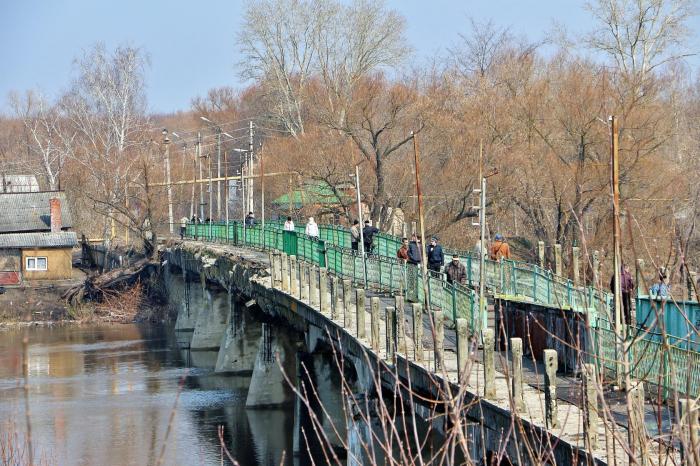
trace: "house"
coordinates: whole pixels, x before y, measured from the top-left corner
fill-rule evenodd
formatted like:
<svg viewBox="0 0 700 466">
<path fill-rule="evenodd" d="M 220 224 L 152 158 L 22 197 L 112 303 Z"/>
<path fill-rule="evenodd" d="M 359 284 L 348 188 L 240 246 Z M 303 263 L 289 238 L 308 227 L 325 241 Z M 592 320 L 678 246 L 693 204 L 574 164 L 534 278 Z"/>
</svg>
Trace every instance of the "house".
<svg viewBox="0 0 700 466">
<path fill-rule="evenodd" d="M 0 174 L 0 193 L 32 192 L 39 192 L 39 185 L 35 175 L 10 175 Z"/>
<path fill-rule="evenodd" d="M 274 199 L 271 204 L 279 212 L 287 213 L 291 210 L 303 217 L 310 215 L 316 216 L 319 221 L 325 220 L 335 224 L 335 218 L 343 214 L 343 205 L 349 206 L 351 210 L 355 209 L 354 196 L 354 186 L 350 183 L 344 183 L 334 188 L 324 181 L 314 180 L 305 183 L 298 189 Z"/>
<path fill-rule="evenodd" d="M 72 250 L 77 244 L 76 232 L 68 231 L 72 224 L 72 218 L 63 192 L 18 192 L 14 193 L 0 193 L 0 285 L 16 285 L 24 281 L 68 279 L 72 277 Z"/>
</svg>

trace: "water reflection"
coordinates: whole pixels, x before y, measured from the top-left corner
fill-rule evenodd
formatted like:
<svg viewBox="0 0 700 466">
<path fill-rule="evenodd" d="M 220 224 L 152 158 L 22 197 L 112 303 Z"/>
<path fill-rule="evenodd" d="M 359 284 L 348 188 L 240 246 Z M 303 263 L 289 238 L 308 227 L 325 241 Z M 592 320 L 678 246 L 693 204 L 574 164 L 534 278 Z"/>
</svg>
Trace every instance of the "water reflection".
<svg viewBox="0 0 700 466">
<path fill-rule="evenodd" d="M 249 378 L 220 376 L 213 373 L 217 352 L 193 352 L 177 349 L 177 335 L 172 329 L 133 325 L 29 327 L 30 402 L 34 444 L 58 465 L 137 465 L 154 464 L 159 456 L 181 378 L 185 377 L 169 440 L 165 449 L 165 465 L 222 464 L 216 427 L 223 425 L 226 445 L 241 465 L 278 465 L 285 450 L 288 465 L 292 463 L 293 410 L 245 410 L 245 404 Z M 24 330 L 11 330 L 0 333 L 0 421 L 16 420 L 18 426 L 23 426 L 24 408 L 22 387 L 22 338 Z"/>
</svg>

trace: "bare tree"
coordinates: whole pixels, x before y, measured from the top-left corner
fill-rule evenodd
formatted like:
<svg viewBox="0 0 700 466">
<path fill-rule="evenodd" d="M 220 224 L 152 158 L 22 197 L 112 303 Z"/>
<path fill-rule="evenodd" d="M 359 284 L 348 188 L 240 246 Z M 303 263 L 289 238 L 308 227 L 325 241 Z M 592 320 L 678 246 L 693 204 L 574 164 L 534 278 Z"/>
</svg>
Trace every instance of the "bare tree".
<svg viewBox="0 0 700 466">
<path fill-rule="evenodd" d="M 73 137 L 61 128 L 62 122 L 62 116 L 59 108 L 47 100 L 42 94 L 32 91 L 27 91 L 24 96 L 14 93 L 10 95 L 10 104 L 17 117 L 22 121 L 26 134 L 26 145 L 29 153 L 35 156 L 43 176 L 46 180 L 50 190 L 59 190 L 60 178 Z M 37 166 L 33 161 L 28 161 L 31 166 Z"/>
<path fill-rule="evenodd" d="M 683 53 L 685 42 L 689 33 L 687 22 L 695 13 L 695 2 L 691 0 L 593 0 L 586 5 L 598 23 L 598 27 L 588 35 L 588 43 L 592 48 L 608 54 L 615 62 L 620 71 L 629 79 L 637 81 L 637 90 L 648 73 L 669 62 L 689 55 Z"/>
<path fill-rule="evenodd" d="M 460 40 L 456 45 L 449 49 L 452 65 L 465 77 L 470 76 L 485 77 L 490 71 L 505 47 L 512 42 L 513 38 L 508 27 L 502 28 L 495 25 L 492 20 L 485 22 L 479 22 L 470 17 L 470 30 L 468 34 L 459 34 Z"/>
<path fill-rule="evenodd" d="M 73 146 L 72 158 L 84 169 L 85 195 L 92 200 L 97 210 L 106 214 L 103 232 L 105 245 L 109 246 L 109 229 L 111 222 L 119 220 L 114 215 L 117 205 L 126 204 L 128 184 L 135 178 L 139 169 L 138 146 L 142 141 L 143 131 L 147 122 L 144 86 L 144 74 L 147 62 L 144 52 L 137 48 L 119 47 L 110 53 L 102 44 L 98 44 L 84 54 L 76 63 L 79 74 L 70 91 L 61 101 L 61 106 L 69 121 L 70 131 L 75 132 L 77 142 Z M 143 233 L 145 223 L 149 230 L 154 223 L 148 219 L 140 225 L 129 226 Z"/>
</svg>

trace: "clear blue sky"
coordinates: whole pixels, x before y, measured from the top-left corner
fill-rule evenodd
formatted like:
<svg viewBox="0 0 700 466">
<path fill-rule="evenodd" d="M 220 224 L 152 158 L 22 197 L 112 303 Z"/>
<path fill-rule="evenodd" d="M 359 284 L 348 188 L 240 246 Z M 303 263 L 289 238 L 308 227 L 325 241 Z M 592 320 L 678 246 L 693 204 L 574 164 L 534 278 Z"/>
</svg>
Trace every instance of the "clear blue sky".
<svg viewBox="0 0 700 466">
<path fill-rule="evenodd" d="M 238 60 L 234 38 L 242 16 L 243 0 L 172 0 L 167 2 L 150 0 L 0 0 L 0 113 L 8 112 L 7 95 L 10 91 L 37 88 L 52 96 L 68 87 L 72 71 L 72 60 L 93 43 L 103 40 L 109 48 L 124 42 L 147 49 L 152 65 L 147 75 L 149 107 L 153 112 L 168 112 L 188 109 L 192 98 L 205 93 L 211 87 L 226 85 L 239 86 L 235 65 Z M 497 24 L 512 27 L 513 32 L 525 34 L 534 39 L 542 38 L 556 20 L 570 32 L 580 32 L 591 28 L 591 21 L 580 0 L 389 0 L 388 5 L 403 13 L 407 20 L 407 35 L 419 61 L 445 51 L 467 27 L 469 16 L 482 20 L 494 19 Z M 690 27 L 695 31 L 700 31 L 700 22 L 696 16 Z M 698 36 L 692 39 L 692 48 L 698 50 Z M 696 57 L 690 60 L 693 67 L 697 67 L 700 60 Z"/>
</svg>

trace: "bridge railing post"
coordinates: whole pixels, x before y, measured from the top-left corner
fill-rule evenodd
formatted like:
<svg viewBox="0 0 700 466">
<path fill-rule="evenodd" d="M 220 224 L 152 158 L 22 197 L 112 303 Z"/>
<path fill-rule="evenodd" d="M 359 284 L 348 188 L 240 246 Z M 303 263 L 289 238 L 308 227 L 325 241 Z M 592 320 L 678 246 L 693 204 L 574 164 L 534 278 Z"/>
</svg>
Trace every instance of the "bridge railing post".
<svg viewBox="0 0 700 466">
<path fill-rule="evenodd" d="M 629 416 L 629 430 L 628 430 L 630 446 L 634 455 L 629 461 L 644 466 L 648 465 L 647 437 L 646 433 L 644 417 L 644 389 L 642 381 L 633 379 L 630 384 L 631 386 L 628 391 L 628 395 L 632 399 L 630 404 L 632 411 Z"/>
<path fill-rule="evenodd" d="M 395 328 L 396 330 L 396 309 L 393 307 L 387 307 L 385 310 L 385 327 L 386 325 L 385 333 L 386 355 L 386 360 L 393 363 L 395 357 L 396 347 Z"/>
<path fill-rule="evenodd" d="M 404 299 L 403 295 L 396 295 L 395 298 L 396 320 L 396 326 L 397 352 L 401 353 L 402 355 L 407 356 L 406 338 L 405 327 L 405 314 Z"/>
<path fill-rule="evenodd" d="M 433 311 L 433 323 L 435 327 L 434 356 L 435 366 L 435 370 L 443 369 L 444 365 L 444 328 L 443 313 L 441 310 Z"/>
<path fill-rule="evenodd" d="M 290 291 L 292 296 L 299 299 L 299 291 L 298 268 L 298 264 L 297 259 L 295 255 L 289 255 L 290 283 Z"/>
<path fill-rule="evenodd" d="M 677 417 L 678 429 L 680 433 L 681 459 L 681 464 L 686 464 L 690 466 L 700 466 L 695 461 L 695 457 L 694 452 L 700 451 L 700 407 L 698 401 L 689 398 L 679 399 L 679 412 Z"/>
<path fill-rule="evenodd" d="M 556 275 L 561 277 L 563 275 L 562 258 L 562 248 L 561 244 L 557 243 L 554 247 L 555 259 L 555 273 Z"/>
<path fill-rule="evenodd" d="M 582 375 L 584 402 L 584 433 L 588 450 L 595 450 L 598 446 L 598 426 L 599 422 L 597 388 L 597 380 L 596 365 L 589 363 L 583 365 L 584 369 Z"/>
<path fill-rule="evenodd" d="M 282 288 L 281 286 L 282 291 L 286 292 L 290 292 L 290 273 L 288 257 L 287 253 L 280 253 L 281 271 L 281 282 Z"/>
<path fill-rule="evenodd" d="M 330 313 L 330 302 L 328 294 L 328 275 L 326 267 L 320 267 L 318 271 L 319 271 L 319 280 L 318 285 L 319 291 L 319 309 L 321 313 Z"/>
<path fill-rule="evenodd" d="M 523 355 L 522 338 L 511 338 L 510 342 L 512 366 L 511 383 L 511 391 L 515 409 L 522 412 L 525 406 L 523 392 L 523 374 L 522 357 Z"/>
<path fill-rule="evenodd" d="M 496 395 L 495 378 L 494 344 L 494 329 L 488 328 L 483 330 L 483 354 L 484 376 L 484 397 L 487 399 L 494 399 Z"/>
<path fill-rule="evenodd" d="M 548 429 L 553 429 L 558 427 L 558 413 L 557 406 L 556 383 L 556 377 L 558 366 L 558 360 L 557 351 L 553 349 L 544 349 L 544 380 L 545 402 L 545 424 Z"/>
<path fill-rule="evenodd" d="M 330 311 L 332 320 L 338 320 L 341 306 L 340 305 L 341 302 L 340 297 L 340 280 L 336 275 L 332 275 L 331 280 L 331 296 Z"/>
<path fill-rule="evenodd" d="M 414 353 L 414 358 L 416 362 L 423 362 L 423 346 L 422 342 L 423 334 L 423 318 L 422 307 L 420 303 L 412 303 L 413 319 L 413 331 Z"/>
<path fill-rule="evenodd" d="M 356 333 L 358 339 L 366 339 L 366 310 L 365 312 L 366 297 L 365 290 L 361 288 L 355 289 L 356 299 L 355 311 Z M 348 294 L 348 309 L 346 312 L 347 316 L 351 315 L 349 298 Z M 347 318 L 348 323 L 348 330 L 351 326 L 351 319 Z M 372 301 L 372 306 L 375 306 Z"/>
<path fill-rule="evenodd" d="M 468 347 L 469 343 L 469 327 L 467 319 L 463 318 L 457 318 L 456 322 L 457 344 L 457 362 L 458 380 L 463 384 L 466 380 L 465 374 L 469 357 L 469 351 Z"/>
<path fill-rule="evenodd" d="M 347 329 L 351 329 L 351 323 L 352 321 L 351 316 L 353 311 L 351 302 L 352 296 L 351 297 L 352 289 L 352 281 L 348 279 L 343 279 L 342 282 L 343 291 L 342 302 L 343 314 L 342 318 L 343 322 L 343 327 Z"/>
<path fill-rule="evenodd" d="M 370 342 L 371 348 L 377 353 L 379 353 L 380 349 L 380 302 L 378 297 L 372 297 L 371 304 L 371 308 L 370 325 L 371 329 Z"/>
<path fill-rule="evenodd" d="M 300 261 L 300 271 L 299 275 L 300 287 L 300 299 L 303 301 L 309 302 L 310 289 L 309 278 L 309 264 L 304 261 Z"/>
<path fill-rule="evenodd" d="M 319 270 L 318 265 L 312 264 L 309 270 L 310 274 L 309 279 L 309 302 L 312 307 L 317 307 L 320 305 L 319 298 L 319 288 L 318 284 L 319 278 Z"/>
</svg>

